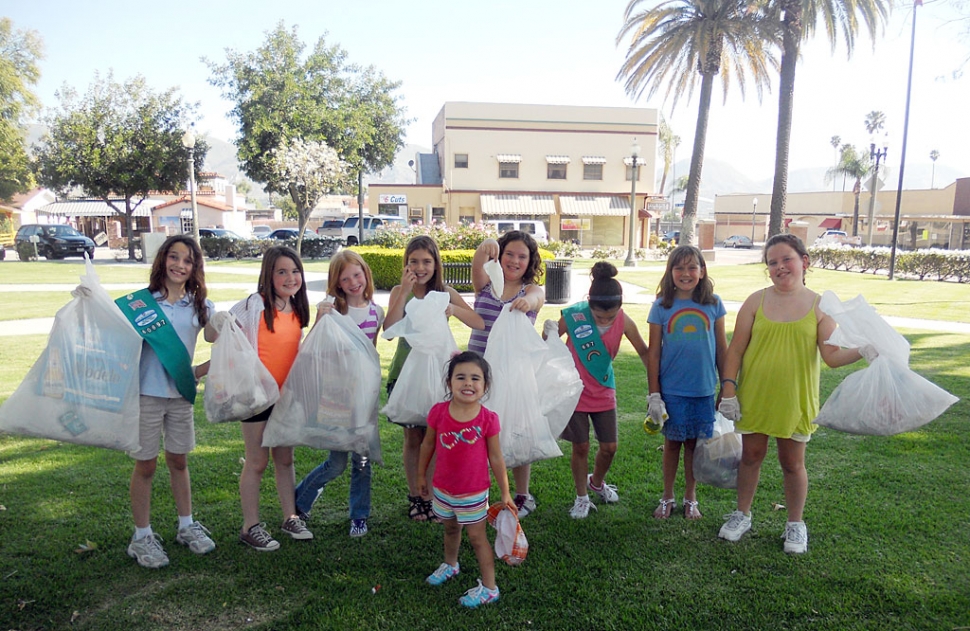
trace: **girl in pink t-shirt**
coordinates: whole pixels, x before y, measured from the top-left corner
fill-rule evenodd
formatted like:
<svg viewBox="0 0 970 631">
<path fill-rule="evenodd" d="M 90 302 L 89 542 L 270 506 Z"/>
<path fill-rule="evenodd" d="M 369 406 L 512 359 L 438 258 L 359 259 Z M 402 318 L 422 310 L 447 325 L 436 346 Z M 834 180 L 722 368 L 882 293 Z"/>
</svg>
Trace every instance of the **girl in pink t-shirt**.
<svg viewBox="0 0 970 631">
<path fill-rule="evenodd" d="M 426 580 L 430 585 L 439 585 L 459 574 L 458 554 L 463 526 L 467 531 L 469 540 L 474 549 L 481 573 L 477 586 L 469 590 L 459 599 L 462 605 L 472 608 L 498 600 L 499 590 L 496 584 L 493 554 L 486 534 L 485 523 L 490 485 L 489 466 L 501 490 L 502 505 L 515 513 L 517 508 L 510 494 L 508 480 L 499 440 L 500 424 L 496 414 L 480 404 L 490 385 L 490 368 L 483 356 L 473 351 L 466 351 L 455 356 L 448 362 L 446 384 L 449 391 L 447 400 L 432 407 L 428 417 L 428 428 L 420 449 L 418 476 L 422 496 L 427 496 L 426 474 L 431 458 L 437 454 L 433 480 L 433 511 L 444 524 L 445 536 L 444 542 L 445 560 Z"/>
</svg>

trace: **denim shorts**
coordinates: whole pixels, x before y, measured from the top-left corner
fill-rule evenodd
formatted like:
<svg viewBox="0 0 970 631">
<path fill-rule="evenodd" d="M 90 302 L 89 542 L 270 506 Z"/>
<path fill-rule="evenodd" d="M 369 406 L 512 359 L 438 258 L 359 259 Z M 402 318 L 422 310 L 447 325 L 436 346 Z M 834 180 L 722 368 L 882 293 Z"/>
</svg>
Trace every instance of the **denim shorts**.
<svg viewBox="0 0 970 631">
<path fill-rule="evenodd" d="M 669 394 L 663 394 L 663 398 L 669 419 L 665 422 L 662 430 L 663 434 L 668 440 L 680 442 L 693 439 L 712 437 L 715 409 L 714 405 L 715 399 L 714 395 L 703 397 L 686 397 Z"/>
</svg>

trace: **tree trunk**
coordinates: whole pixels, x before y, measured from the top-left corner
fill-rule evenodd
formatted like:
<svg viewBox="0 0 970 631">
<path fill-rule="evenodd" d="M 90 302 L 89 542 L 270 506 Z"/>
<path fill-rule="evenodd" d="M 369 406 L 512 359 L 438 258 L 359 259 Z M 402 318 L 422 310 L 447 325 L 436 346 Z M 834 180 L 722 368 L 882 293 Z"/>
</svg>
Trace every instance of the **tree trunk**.
<svg viewBox="0 0 970 631">
<path fill-rule="evenodd" d="M 852 236 L 854 237 L 858 236 L 858 226 L 860 202 L 861 188 L 857 182 L 857 183 L 853 190 L 854 196 L 854 204 L 852 226 Z"/>
<path fill-rule="evenodd" d="M 309 216 L 313 209 L 306 208 L 298 192 L 297 188 L 294 184 L 290 184 L 290 195 L 295 205 L 298 218 L 298 233 L 296 251 L 298 255 L 302 257 L 302 243 L 306 226 L 308 224 Z"/>
<path fill-rule="evenodd" d="M 135 252 L 133 216 L 133 211 L 131 208 L 130 197 L 126 197 L 125 202 L 125 212 L 126 232 L 128 244 L 128 257 L 129 261 L 135 261 L 136 259 Z M 142 254 L 144 259 L 146 251 L 143 243 L 142 246 Z M 150 261 L 144 261 L 150 263 Z"/>
<path fill-rule="evenodd" d="M 781 233 L 785 211 L 794 93 L 795 73 L 802 33 L 801 4 L 800 0 L 788 0 L 782 4 L 785 11 L 785 19 L 783 23 L 783 50 L 780 73 L 778 123 L 777 128 L 775 169 L 770 207 L 768 237 Z"/>
<path fill-rule="evenodd" d="M 702 81 L 692 155 L 685 199 L 680 238 L 678 243 L 687 244 L 693 244 L 694 224 L 696 217 L 699 195 L 699 190 L 702 172 L 713 84 L 716 73 L 704 73 L 702 77 Z"/>
</svg>

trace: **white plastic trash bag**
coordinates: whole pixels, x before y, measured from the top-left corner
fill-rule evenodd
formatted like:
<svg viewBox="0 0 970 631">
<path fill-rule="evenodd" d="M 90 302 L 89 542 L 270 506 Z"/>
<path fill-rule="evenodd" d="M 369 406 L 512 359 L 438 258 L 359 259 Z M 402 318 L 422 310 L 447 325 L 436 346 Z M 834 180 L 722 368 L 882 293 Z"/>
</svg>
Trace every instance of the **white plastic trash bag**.
<svg viewBox="0 0 970 631">
<path fill-rule="evenodd" d="M 258 354 L 231 316 L 219 331 L 219 337 L 212 347 L 210 368 L 206 379 L 204 395 L 204 408 L 209 421 L 215 423 L 248 419 L 264 411 L 277 402 L 280 396 L 279 389 L 273 376 L 260 360 Z"/>
<path fill-rule="evenodd" d="M 426 426 L 428 413 L 433 405 L 444 400 L 447 392 L 444 382 L 446 364 L 458 350 L 445 313 L 450 301 L 450 295 L 446 292 L 432 292 L 427 293 L 423 299 L 412 299 L 405 305 L 405 318 L 385 329 L 383 335 L 385 339 L 404 337 L 411 349 L 404 363 L 399 377 L 383 411 L 390 421 L 404 425 Z"/>
<path fill-rule="evenodd" d="M 139 447 L 139 368 L 142 340 L 100 284 L 93 266 L 87 259 L 86 272 L 80 279 L 81 292 L 57 312 L 48 344 L 19 387 L 0 409 L 0 431 L 126 451 L 137 451 Z"/>
<path fill-rule="evenodd" d="M 880 316 L 861 295 L 842 303 L 833 292 L 825 291 L 820 302 L 820 308 L 835 320 L 838 327 L 826 343 L 847 348 L 873 347 L 879 354 L 868 367 L 848 375 L 827 399 L 814 422 L 819 425 L 855 434 L 870 435 L 891 435 L 915 430 L 936 418 L 959 399 L 917 374 L 908 367 L 910 344 Z"/>
<path fill-rule="evenodd" d="M 737 489 L 737 476 L 742 454 L 742 440 L 740 434 L 735 433 L 734 423 L 725 417 L 720 412 L 716 412 L 712 438 L 697 440 L 693 456 L 693 475 L 697 482 L 727 489 Z"/>
<path fill-rule="evenodd" d="M 504 273 L 499 262 L 495 260 L 490 259 L 483 264 L 483 270 L 489 278 L 491 286 L 491 292 L 494 298 L 501 301 L 504 290 Z"/>
<path fill-rule="evenodd" d="M 485 405 L 499 416 L 501 426 L 500 445 L 507 466 L 513 467 L 563 455 L 556 441 L 573 412 L 582 390 L 582 383 L 567 348 L 568 363 L 563 361 L 561 353 L 557 356 L 555 340 L 543 341 L 524 312 L 504 307 L 492 327 L 485 356 L 492 370 L 492 387 Z M 560 339 L 557 344 L 566 347 Z"/>
<path fill-rule="evenodd" d="M 348 316 L 332 311 L 315 324 L 302 344 L 265 428 L 262 446 L 267 447 L 304 445 L 319 449 L 354 452 L 380 464 L 381 458 L 377 414 L 381 376 L 379 356 L 372 342 Z"/>
</svg>

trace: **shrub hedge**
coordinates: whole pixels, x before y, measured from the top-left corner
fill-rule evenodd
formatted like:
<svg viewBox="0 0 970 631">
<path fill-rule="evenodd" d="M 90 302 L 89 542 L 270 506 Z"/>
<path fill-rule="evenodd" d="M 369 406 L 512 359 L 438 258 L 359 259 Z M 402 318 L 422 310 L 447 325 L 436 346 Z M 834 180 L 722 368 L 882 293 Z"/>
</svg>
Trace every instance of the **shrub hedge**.
<svg viewBox="0 0 970 631">
<path fill-rule="evenodd" d="M 292 239 L 283 241 L 256 239 L 241 240 L 222 237 L 201 237 L 200 244 L 206 257 L 214 259 L 229 258 L 255 258 L 261 256 L 267 249 L 276 245 L 286 245 L 296 250 L 297 239 Z M 321 237 L 313 239 L 304 239 L 302 244 L 301 259 L 311 259 L 330 258 L 340 248 L 341 240 L 330 237 Z"/>
<path fill-rule="evenodd" d="M 405 248 L 388 248 L 377 246 L 363 245 L 350 248 L 360 254 L 371 269 L 375 287 L 379 289 L 388 290 L 399 284 L 403 271 Z M 444 250 L 440 252 L 442 263 L 472 262 L 475 250 L 470 248 L 462 250 Z M 547 260 L 556 258 L 552 253 L 543 249 L 539 249 L 540 259 Z M 454 286 L 458 291 L 472 291 L 471 287 Z M 537 284 L 545 285 L 545 273 Z"/>
<path fill-rule="evenodd" d="M 961 250 L 926 249 L 928 250 L 903 251 L 897 250 L 896 263 L 896 271 L 901 274 L 922 280 L 929 278 L 940 281 L 953 280 L 963 283 L 970 282 L 970 250 Z M 826 269 L 879 273 L 888 271 L 890 263 L 891 249 L 887 247 L 854 247 L 843 245 L 828 245 L 809 248 L 809 253 L 814 265 Z"/>
</svg>

